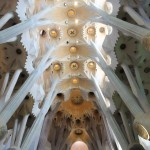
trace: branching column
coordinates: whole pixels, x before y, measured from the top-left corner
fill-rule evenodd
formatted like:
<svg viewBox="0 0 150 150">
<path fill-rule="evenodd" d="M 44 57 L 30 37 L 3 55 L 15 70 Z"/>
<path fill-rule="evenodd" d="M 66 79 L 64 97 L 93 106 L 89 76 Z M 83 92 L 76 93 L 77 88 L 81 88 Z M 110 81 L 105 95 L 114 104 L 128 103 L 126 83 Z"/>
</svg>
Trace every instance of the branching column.
<svg viewBox="0 0 150 150">
<path fill-rule="evenodd" d="M 141 41 L 143 45 L 144 45 L 146 49 L 150 51 L 150 30 L 133 24 L 123 21 L 122 20 L 110 15 L 107 13 L 98 8 L 91 2 L 90 9 L 94 11 L 95 12 L 96 12 L 101 16 L 99 17 L 104 19 L 99 20 L 101 19 L 95 19 L 95 23 L 96 21 L 99 22 L 104 22 L 105 24 L 109 24 L 116 27 L 120 30 L 127 33 L 133 37 Z"/>
<path fill-rule="evenodd" d="M 135 142 L 135 140 L 133 136 L 132 131 L 129 126 L 128 122 L 129 122 L 126 116 L 125 111 L 125 106 L 123 106 L 119 109 L 121 110 L 119 111 L 124 125 L 127 136 L 129 143 L 131 144 Z"/>
<path fill-rule="evenodd" d="M 26 150 L 29 149 L 37 133 L 38 132 L 36 131 L 41 132 L 42 127 L 45 116 L 49 109 L 52 103 L 54 98 L 56 95 L 56 93 L 54 92 L 56 85 L 58 82 L 57 78 L 52 85 L 52 86 L 49 93 L 47 95 L 44 101 L 44 103 L 41 110 L 39 114 L 35 120 L 28 134 L 23 142 L 22 146 L 21 147 L 22 150 Z"/>
<path fill-rule="evenodd" d="M 55 5 L 52 9 L 52 7 L 48 7 L 35 15 L 31 17 L 31 18 L 24 21 L 14 26 L 8 28 L 4 30 L 0 31 L 0 44 L 7 42 L 11 39 L 24 32 L 32 28 L 34 28 L 38 26 L 42 26 L 47 24 L 51 24 L 53 22 L 49 20 L 38 20 L 46 14 L 53 10 L 53 8 L 57 7 Z"/>
<path fill-rule="evenodd" d="M 97 96 L 97 101 L 98 105 L 102 110 L 109 123 L 110 124 L 113 131 L 120 145 L 123 149 L 124 150 L 126 150 L 128 146 L 127 142 L 120 129 L 113 116 L 106 106 L 105 101 L 105 99 L 101 90 L 95 78 L 92 75 L 92 79 L 94 83 L 97 93 L 94 94 Z"/>
<path fill-rule="evenodd" d="M 6 14 L 0 19 L 0 29 L 12 18 L 14 17 L 14 14 L 11 12 L 10 12 Z"/>
<path fill-rule="evenodd" d="M 4 97 L 3 99 L 6 103 L 10 98 L 11 96 L 15 86 L 18 80 L 19 76 L 22 71 L 22 69 L 17 69 L 14 74 L 6 90 L 4 94 Z"/>
<path fill-rule="evenodd" d="M 143 125 L 145 129 L 146 129 L 149 134 L 150 132 L 150 113 L 144 113 L 144 112 L 141 108 L 137 102 L 136 98 L 134 96 L 129 89 L 116 75 L 111 68 L 107 65 L 106 61 L 103 56 L 100 52 L 99 50 L 93 42 L 92 41 L 92 46 L 95 48 L 97 56 L 98 56 L 99 60 L 98 60 L 94 58 L 97 63 L 102 69 L 105 73 L 114 87 L 115 89 L 119 94 L 123 101 L 135 118 L 135 124 L 136 129 L 141 128 L 142 128 Z M 139 132 L 138 129 L 137 131 Z"/>
<path fill-rule="evenodd" d="M 48 136 L 50 131 L 50 127 L 52 123 L 53 119 L 53 118 L 59 107 L 61 103 L 59 102 L 58 102 L 54 110 L 48 114 L 47 115 L 44 121 L 44 123 L 42 129 L 40 138 L 38 146 L 38 150 L 39 150 L 43 149 L 44 150 L 45 147 L 46 149 L 46 146 L 45 146 L 48 141 L 46 140 L 48 140 Z"/>
<path fill-rule="evenodd" d="M 19 135 L 18 135 L 15 143 L 16 147 L 19 147 L 19 149 L 23 138 L 23 137 L 26 127 L 27 122 L 28 120 L 29 114 L 25 116 L 24 116 L 22 121 L 21 124 L 19 132 Z"/>
<path fill-rule="evenodd" d="M 7 125 L 6 124 L 17 109 L 22 102 L 23 100 L 30 90 L 35 82 L 36 82 L 46 68 L 47 64 L 47 60 L 48 60 L 50 55 L 54 48 L 52 46 L 46 53 L 43 57 L 39 65 L 38 66 L 28 78 L 18 91 L 10 100 L 5 106 L 1 112 L 0 113 L 0 131 L 2 127 L 3 128 L 5 128 L 3 127 Z M 51 62 L 53 61 L 51 58 Z M 50 63 L 49 61 L 48 63 Z"/>
<path fill-rule="evenodd" d="M 145 112 L 150 112 L 150 105 L 146 97 L 146 95 L 145 97 L 139 88 L 136 81 L 135 80 L 129 68 L 126 64 L 123 64 L 121 65 L 124 70 L 130 84 L 132 90 L 134 94 L 137 98 L 137 99 L 144 111 Z"/>
</svg>

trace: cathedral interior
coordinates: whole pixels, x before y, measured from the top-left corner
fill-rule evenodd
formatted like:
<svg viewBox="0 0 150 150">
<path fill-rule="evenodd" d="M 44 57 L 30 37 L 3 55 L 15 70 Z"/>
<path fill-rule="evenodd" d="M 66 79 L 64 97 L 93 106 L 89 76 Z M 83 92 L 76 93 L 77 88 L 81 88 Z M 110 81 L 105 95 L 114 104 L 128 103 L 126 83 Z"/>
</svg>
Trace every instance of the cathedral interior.
<svg viewBox="0 0 150 150">
<path fill-rule="evenodd" d="M 150 0 L 0 0 L 0 150 L 150 150 Z"/>
</svg>

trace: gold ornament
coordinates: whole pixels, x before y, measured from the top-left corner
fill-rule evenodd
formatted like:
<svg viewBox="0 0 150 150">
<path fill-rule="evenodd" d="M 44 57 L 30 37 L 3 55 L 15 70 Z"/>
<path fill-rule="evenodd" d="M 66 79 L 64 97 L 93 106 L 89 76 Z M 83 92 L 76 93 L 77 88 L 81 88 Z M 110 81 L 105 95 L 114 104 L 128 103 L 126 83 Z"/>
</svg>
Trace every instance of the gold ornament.
<svg viewBox="0 0 150 150">
<path fill-rule="evenodd" d="M 59 71 L 61 68 L 60 64 L 55 64 L 53 68 L 54 68 L 55 71 Z"/>
</svg>

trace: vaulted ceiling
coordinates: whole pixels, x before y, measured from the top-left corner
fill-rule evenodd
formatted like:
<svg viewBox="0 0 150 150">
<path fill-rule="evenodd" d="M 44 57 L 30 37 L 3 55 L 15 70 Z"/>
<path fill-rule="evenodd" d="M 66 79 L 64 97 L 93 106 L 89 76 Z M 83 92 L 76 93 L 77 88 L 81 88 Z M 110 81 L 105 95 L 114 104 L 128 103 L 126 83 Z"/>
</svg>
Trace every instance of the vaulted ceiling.
<svg viewBox="0 0 150 150">
<path fill-rule="evenodd" d="M 125 150 L 150 149 L 150 118 L 150 84 L 149 80 L 150 74 L 150 7 L 148 0 L 141 1 L 137 0 L 64 0 L 7 0 L 0 2 L 0 63 L 0 148 L 4 149 L 8 148 L 18 150 L 46 150 L 50 149 L 55 150 L 73 150 L 78 148 L 76 146 L 81 144 L 90 150 Z M 78 143 L 74 146 L 77 141 Z"/>
</svg>

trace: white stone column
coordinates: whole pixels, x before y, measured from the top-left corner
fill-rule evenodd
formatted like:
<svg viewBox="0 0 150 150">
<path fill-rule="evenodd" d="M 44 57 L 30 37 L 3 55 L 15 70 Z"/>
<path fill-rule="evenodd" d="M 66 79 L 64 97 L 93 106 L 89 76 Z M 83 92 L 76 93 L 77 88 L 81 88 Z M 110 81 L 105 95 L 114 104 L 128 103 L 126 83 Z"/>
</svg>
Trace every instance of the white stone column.
<svg viewBox="0 0 150 150">
<path fill-rule="evenodd" d="M 93 49 L 94 47 L 98 58 L 100 59 L 98 60 L 94 58 L 97 63 L 102 69 L 108 77 L 110 81 L 114 87 L 116 91 L 117 91 L 124 102 L 130 111 L 133 115 L 134 116 L 136 116 L 138 114 L 143 114 L 144 112 L 138 104 L 137 101 L 134 96 L 129 89 L 116 75 L 113 71 L 107 64 L 104 57 L 103 56 L 100 52 L 99 50 L 93 42 L 92 43 Z"/>
<path fill-rule="evenodd" d="M 144 113 L 144 112 L 138 104 L 136 99 L 133 95 L 129 89 L 117 76 L 114 72 L 107 64 L 103 56 L 99 50 L 93 42 L 91 42 L 93 47 L 95 48 L 97 56 L 100 59 L 98 60 L 93 57 L 93 58 L 102 69 L 105 73 L 114 87 L 115 89 L 119 94 L 125 104 L 128 108 L 129 110 L 135 118 L 135 119 L 134 123 L 135 127 L 139 133 L 140 135 L 140 132 L 138 130 L 139 126 L 141 129 L 143 125 L 147 133 L 150 134 L 150 119 L 147 118 L 150 118 L 150 113 Z M 140 136 L 144 136 L 144 133 L 143 135 Z"/>
<path fill-rule="evenodd" d="M 140 104 L 141 107 L 143 108 L 144 112 L 150 112 L 150 105 L 146 98 L 145 98 L 141 92 L 141 91 L 138 86 L 137 83 L 134 78 L 129 68 L 126 64 L 121 64 L 122 67 L 125 73 L 130 84 L 132 90 L 137 99 Z"/>
<path fill-rule="evenodd" d="M 111 133 L 110 134 L 110 129 L 109 129 L 107 121 L 104 115 L 103 116 L 104 126 L 105 126 L 108 140 L 111 150 L 116 150 L 116 146 L 114 146 Z"/>
<path fill-rule="evenodd" d="M 28 134 L 24 140 L 22 146 L 21 144 L 21 149 L 24 150 L 30 149 L 29 148 L 31 145 L 34 139 L 36 134 L 37 134 L 37 130 L 39 132 L 41 132 L 42 127 L 45 116 L 49 109 L 53 101 L 55 96 L 56 96 L 56 93 L 54 92 L 56 85 L 58 82 L 57 78 L 54 82 L 53 84 L 52 82 L 52 86 L 49 93 L 47 95 L 44 101 L 44 103 L 42 107 L 41 111 L 35 120 Z"/>
<path fill-rule="evenodd" d="M 40 12 L 28 19 L 18 24 L 8 28 L 4 30 L 0 31 L 0 44 L 4 43 L 15 37 L 20 34 L 32 28 L 34 28 L 38 26 L 42 26 L 48 24 L 50 24 L 54 21 L 50 20 L 38 20 L 46 14 L 52 11 L 56 6 L 52 7 L 50 6 L 46 8 Z"/>
<path fill-rule="evenodd" d="M 26 127 L 27 122 L 28 120 L 29 114 L 25 115 L 27 116 L 24 116 L 22 121 L 21 124 L 18 136 L 17 136 L 15 144 L 16 147 L 20 147 L 24 134 Z"/>
<path fill-rule="evenodd" d="M 11 12 L 9 12 L 5 14 L 0 20 L 0 29 L 12 18 L 14 17 L 14 14 Z"/>
<path fill-rule="evenodd" d="M 48 51 L 46 53 L 43 57 L 39 65 L 38 66 L 28 78 L 18 91 L 10 100 L 5 106 L 1 112 L 0 113 L 0 129 L 3 126 L 7 125 L 6 124 L 17 109 L 20 105 L 32 87 L 33 85 L 38 79 L 46 68 L 46 67 L 44 66 L 48 64 L 46 63 L 49 58 L 49 57 L 51 53 L 54 49 L 54 47 L 49 47 Z M 51 63 L 53 60 L 54 59 L 51 59 Z"/>
<path fill-rule="evenodd" d="M 8 132 L 3 139 L 3 140 L 0 141 L 0 150 L 4 150 L 8 148 L 10 146 L 12 135 L 12 130 L 8 130 Z"/>
<path fill-rule="evenodd" d="M 107 13 L 98 8 L 91 2 L 91 5 L 89 6 L 92 11 L 93 9 L 93 11 L 98 13 L 101 17 L 97 19 L 95 19 L 95 23 L 96 21 L 99 22 L 104 22 L 106 24 L 108 23 L 109 24 L 116 27 L 120 30 L 127 33 L 131 36 L 141 41 L 143 45 L 144 45 L 146 49 L 150 51 L 150 30 L 133 24 L 126 22 L 120 19 L 110 15 Z"/>
<path fill-rule="evenodd" d="M 18 80 L 19 76 L 22 71 L 22 69 L 17 69 L 14 74 L 6 90 L 4 94 L 4 101 L 7 102 L 10 98 L 14 89 L 15 86 Z"/>
<path fill-rule="evenodd" d="M 113 116 L 107 107 L 106 108 L 105 100 L 104 96 L 95 78 L 92 75 L 92 79 L 93 81 L 95 86 L 95 90 L 98 92 L 96 93 L 95 94 L 97 98 L 97 101 L 98 105 L 102 110 L 104 114 L 107 119 L 107 120 L 111 126 L 112 129 L 120 145 L 123 149 L 123 150 L 127 150 L 128 145 L 126 140 L 121 131 L 118 125 Z"/>
<path fill-rule="evenodd" d="M 88 132 L 88 134 L 90 137 L 91 144 L 93 145 L 94 149 L 98 149 L 98 144 L 97 146 L 96 140 L 93 135 L 91 129 L 87 130 Z"/>
<path fill-rule="evenodd" d="M 119 112 L 121 116 L 123 123 L 126 133 L 129 143 L 131 144 L 135 142 L 132 131 L 131 130 L 128 123 L 128 120 L 125 114 L 125 112 L 124 108 L 125 110 L 124 106 L 122 106 Z"/>
<path fill-rule="evenodd" d="M 14 146 L 17 133 L 18 123 L 18 117 L 15 121 L 15 122 L 13 130 L 12 138 L 11 142 L 11 146 Z"/>
<path fill-rule="evenodd" d="M 44 149 L 42 148 L 46 145 L 50 131 L 50 127 L 52 123 L 53 119 L 53 118 L 55 114 L 58 110 L 59 107 L 61 103 L 59 101 L 56 105 L 56 106 L 52 112 L 49 112 L 46 116 L 44 120 L 44 123 L 42 127 L 41 135 L 39 141 L 38 150 Z"/>
<path fill-rule="evenodd" d="M 97 132 L 96 127 L 94 123 L 95 122 L 92 122 L 92 126 L 93 134 L 94 134 L 96 143 L 97 143 L 98 149 L 102 149 L 102 144 L 100 140 L 99 136 Z M 102 138 L 103 138 L 103 137 L 102 136 Z"/>
<path fill-rule="evenodd" d="M 7 86 L 9 79 L 9 72 L 7 72 L 4 78 L 3 84 L 1 90 L 1 97 L 3 95 Z"/>
<path fill-rule="evenodd" d="M 62 136 L 57 137 L 57 141 L 55 147 L 56 149 L 60 149 L 61 148 L 60 145 L 62 140 L 63 142 L 63 137 L 64 129 L 66 129 L 62 126 L 59 130 L 58 134 L 59 132 L 60 136 L 61 134 Z"/>
<path fill-rule="evenodd" d="M 144 18 L 137 13 L 132 7 L 128 6 L 124 6 L 124 11 L 128 13 L 130 16 L 138 25 L 148 27 L 146 28 L 150 29 L 150 23 L 149 22 L 144 19 L 146 18 Z"/>
<path fill-rule="evenodd" d="M 144 88 L 141 77 L 139 71 L 140 70 L 136 67 L 138 66 L 134 66 L 135 74 L 136 80 L 139 87 L 141 93 L 144 100 L 144 101 L 148 101 L 147 97 L 146 97 Z M 150 105 L 150 104 L 149 103 L 149 105 Z"/>
<path fill-rule="evenodd" d="M 68 132 L 64 134 L 63 139 L 60 145 L 60 150 L 64 150 L 63 149 L 66 143 L 68 137 L 70 133 L 70 131 L 65 131 Z M 69 144 L 67 149 L 69 149 L 70 145 L 69 147 Z"/>
</svg>

